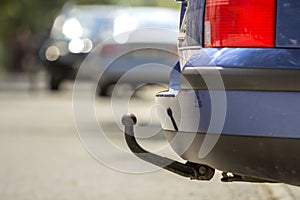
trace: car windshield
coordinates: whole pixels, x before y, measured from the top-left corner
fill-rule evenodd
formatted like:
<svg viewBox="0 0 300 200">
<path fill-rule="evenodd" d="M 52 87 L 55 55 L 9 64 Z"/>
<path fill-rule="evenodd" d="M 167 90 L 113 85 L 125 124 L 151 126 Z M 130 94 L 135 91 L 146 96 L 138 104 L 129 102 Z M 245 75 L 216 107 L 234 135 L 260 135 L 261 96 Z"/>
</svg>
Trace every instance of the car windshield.
<svg viewBox="0 0 300 200">
<path fill-rule="evenodd" d="M 56 19 L 53 25 L 51 33 L 51 37 L 57 40 L 70 40 L 78 38 L 87 38 L 93 41 L 100 41 L 112 36 L 113 33 L 120 33 L 141 28 L 160 28 L 178 30 L 178 18 L 179 12 L 175 10 L 160 8 L 126 8 L 121 9 L 113 7 L 100 6 L 96 7 L 86 7 L 82 6 L 63 11 Z"/>
<path fill-rule="evenodd" d="M 162 28 L 169 29 L 178 30 L 178 25 L 179 23 L 177 19 L 179 19 L 179 14 L 180 13 L 175 10 L 160 8 L 130 8 L 123 14 L 119 16 L 127 20 L 132 19 L 131 23 L 135 24 L 135 28 Z"/>
<path fill-rule="evenodd" d="M 88 38 L 93 41 L 99 40 L 103 39 L 109 35 L 111 35 L 113 27 L 112 28 L 113 20 L 113 16 L 106 14 L 112 9 L 98 8 L 91 9 L 85 8 L 74 8 L 66 12 L 64 12 L 56 18 L 52 28 L 51 35 L 52 38 L 57 39 L 66 40 L 70 40 L 76 38 Z"/>
<path fill-rule="evenodd" d="M 141 10 L 139 10 L 130 14 L 130 16 L 134 17 L 137 21 L 137 27 L 140 28 L 149 27 L 160 28 L 164 28 L 169 29 L 178 30 L 178 24 L 177 20 L 173 20 L 179 18 L 179 12 L 171 10 L 165 9 L 160 9 L 148 8 L 150 9 L 145 9 L 145 11 Z"/>
<path fill-rule="evenodd" d="M 147 28 L 164 29 L 170 29 L 175 31 L 179 31 L 179 11 L 174 10 L 170 9 L 160 8 L 149 8 L 142 7 L 138 8 L 130 8 L 122 10 L 117 14 L 114 21 L 113 34 L 114 36 L 125 32 L 132 31 L 139 29 Z"/>
</svg>

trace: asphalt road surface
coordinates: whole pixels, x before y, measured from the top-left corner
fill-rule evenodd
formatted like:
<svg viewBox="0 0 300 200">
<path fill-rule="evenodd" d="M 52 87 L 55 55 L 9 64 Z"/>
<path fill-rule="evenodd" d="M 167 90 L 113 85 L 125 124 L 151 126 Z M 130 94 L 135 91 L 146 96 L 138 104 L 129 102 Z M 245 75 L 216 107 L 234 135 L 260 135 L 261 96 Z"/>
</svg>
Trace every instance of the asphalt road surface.
<svg viewBox="0 0 300 200">
<path fill-rule="evenodd" d="M 126 199 L 130 200 L 137 199 L 164 199 L 168 200 L 181 199 L 214 200 L 218 199 L 227 200 L 281 200 L 300 199 L 300 188 L 281 184 L 221 183 L 219 171 L 212 181 L 208 182 L 191 181 L 162 170 L 135 173 L 135 163 L 130 163 L 131 159 L 127 160 L 126 148 L 121 130 L 116 124 L 118 117 L 113 116 L 111 110 L 111 100 L 107 98 L 97 98 L 95 102 L 95 110 L 94 117 L 99 121 L 99 125 L 105 133 L 106 138 L 112 145 L 104 146 L 99 140 L 99 146 L 95 143 L 88 141 L 97 141 L 97 131 L 87 116 L 82 118 L 79 126 L 73 117 L 72 92 L 72 83 L 65 84 L 63 90 L 57 93 L 51 93 L 46 90 L 44 85 L 41 81 L 35 91 L 28 92 L 29 85 L 26 79 L 12 76 L 0 78 L 0 195 L 0 199 L 7 200 L 83 200 Z M 160 126 L 156 120 L 149 124 L 149 117 L 145 116 L 153 102 L 149 94 L 144 93 L 136 98 L 132 98 L 129 106 L 140 116 L 141 122 L 145 129 L 155 130 Z M 159 148 L 166 145 L 164 138 L 159 135 L 154 139 L 144 143 L 148 148 Z M 127 99 L 117 98 L 116 109 L 122 109 L 128 101 Z M 83 96 L 89 84 L 82 83 L 81 90 Z M 78 133 L 78 127 L 83 127 L 80 131 L 85 130 L 91 134 Z M 88 144 L 85 148 L 83 144 Z"/>
</svg>

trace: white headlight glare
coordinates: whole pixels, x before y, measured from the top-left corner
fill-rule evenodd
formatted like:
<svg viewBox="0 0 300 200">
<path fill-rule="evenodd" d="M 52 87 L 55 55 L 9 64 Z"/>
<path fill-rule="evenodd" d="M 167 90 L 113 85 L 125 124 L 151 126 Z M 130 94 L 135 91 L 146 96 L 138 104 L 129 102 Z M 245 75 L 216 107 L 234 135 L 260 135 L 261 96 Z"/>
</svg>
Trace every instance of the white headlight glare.
<svg viewBox="0 0 300 200">
<path fill-rule="evenodd" d="M 59 51 L 58 47 L 54 46 L 49 46 L 51 47 L 48 47 L 45 53 L 45 55 L 46 59 L 50 61 L 54 61 L 58 59 L 60 55 L 60 51 Z"/>
<path fill-rule="evenodd" d="M 114 21 L 114 28 L 113 37 L 116 42 L 122 44 L 127 42 L 129 38 L 129 32 L 134 30 L 136 28 L 137 24 L 136 20 L 134 18 L 127 15 L 121 15 L 117 17 L 116 18 Z"/>
<path fill-rule="evenodd" d="M 82 40 L 78 38 L 74 38 L 76 39 L 72 39 L 69 43 L 68 48 L 71 53 L 81 53 L 84 48 L 84 44 L 83 40 Z"/>
<path fill-rule="evenodd" d="M 87 38 L 86 38 L 82 40 L 84 44 L 84 48 L 82 49 L 82 53 L 88 53 L 92 50 L 93 46 L 93 44 L 91 40 Z"/>
<path fill-rule="evenodd" d="M 83 32 L 82 26 L 81 25 L 78 20 L 74 18 L 69 18 L 71 19 L 66 20 L 63 26 L 63 32 L 66 37 L 70 39 L 80 38 L 82 36 Z"/>
</svg>

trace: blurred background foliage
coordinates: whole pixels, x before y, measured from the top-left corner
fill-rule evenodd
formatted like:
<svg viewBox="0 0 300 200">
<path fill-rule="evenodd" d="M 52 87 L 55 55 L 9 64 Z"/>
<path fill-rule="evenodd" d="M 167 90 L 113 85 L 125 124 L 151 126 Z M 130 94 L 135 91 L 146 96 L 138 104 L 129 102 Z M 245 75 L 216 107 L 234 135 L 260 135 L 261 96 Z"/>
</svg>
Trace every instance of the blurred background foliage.
<svg viewBox="0 0 300 200">
<path fill-rule="evenodd" d="M 1 0 L 0 5 L 0 72 L 10 64 L 8 63 L 10 59 L 11 55 L 15 53 L 12 47 L 17 39 L 18 35 L 26 30 L 30 32 L 30 33 L 38 44 L 38 41 L 43 39 L 50 29 L 52 24 L 55 17 L 66 2 L 66 0 L 45 0 L 47 1 L 39 0 Z M 178 5 L 172 0 L 77 0 L 68 3 L 81 4 L 114 4 L 128 6 L 158 6 L 178 8 Z"/>
</svg>

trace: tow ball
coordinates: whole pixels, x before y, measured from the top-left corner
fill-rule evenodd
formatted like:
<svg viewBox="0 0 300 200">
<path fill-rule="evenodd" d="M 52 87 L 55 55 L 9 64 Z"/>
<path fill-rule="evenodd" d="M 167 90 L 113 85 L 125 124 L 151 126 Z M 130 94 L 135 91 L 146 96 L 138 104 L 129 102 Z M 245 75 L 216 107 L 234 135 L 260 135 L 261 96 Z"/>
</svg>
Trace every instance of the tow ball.
<svg viewBox="0 0 300 200">
<path fill-rule="evenodd" d="M 124 133 L 126 142 L 131 152 L 141 159 L 154 165 L 184 177 L 197 180 L 211 180 L 216 170 L 206 165 L 189 162 L 183 163 L 152 153 L 142 148 L 138 143 L 135 137 L 134 132 L 134 126 L 137 122 L 137 119 L 135 115 L 130 113 L 128 113 L 122 116 L 122 123 L 125 127 Z"/>
</svg>

